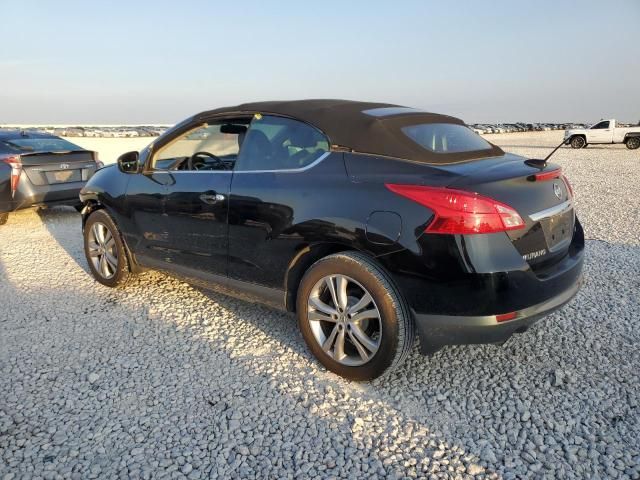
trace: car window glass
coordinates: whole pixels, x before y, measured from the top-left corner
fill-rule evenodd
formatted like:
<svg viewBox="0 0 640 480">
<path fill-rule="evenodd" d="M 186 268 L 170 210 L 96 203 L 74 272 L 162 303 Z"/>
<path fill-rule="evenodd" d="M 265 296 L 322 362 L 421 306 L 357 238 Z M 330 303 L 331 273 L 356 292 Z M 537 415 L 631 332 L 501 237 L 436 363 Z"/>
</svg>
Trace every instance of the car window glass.
<svg viewBox="0 0 640 480">
<path fill-rule="evenodd" d="M 602 121 L 604 122 L 600 122 L 593 127 L 591 128 L 596 129 L 605 129 L 609 128 L 609 121 Z"/>
<path fill-rule="evenodd" d="M 154 156 L 152 162 L 152 168 L 159 170 L 232 170 L 237 158 L 239 150 L 239 146 L 247 127 L 240 122 L 225 122 L 210 125 L 205 124 L 181 135 L 160 149 Z"/>
<path fill-rule="evenodd" d="M 264 116 L 257 114 L 254 118 L 243 142 L 241 151 L 236 166 L 236 171 L 277 170 L 287 170 L 304 168 L 312 163 L 329 150 L 329 143 L 327 139 L 320 131 L 305 123 L 288 118 L 272 116 Z"/>
<path fill-rule="evenodd" d="M 26 152 L 52 152 L 75 151 L 83 150 L 83 148 L 64 139 L 55 137 L 44 137 L 28 138 L 18 137 L 20 138 L 15 138 L 0 140 L 4 145 L 12 150 Z"/>
<path fill-rule="evenodd" d="M 402 132 L 406 135 L 413 141 L 422 147 L 434 153 L 456 153 L 492 149 L 491 144 L 464 125 L 452 124 L 427 123 L 407 126 L 402 128 Z"/>
</svg>

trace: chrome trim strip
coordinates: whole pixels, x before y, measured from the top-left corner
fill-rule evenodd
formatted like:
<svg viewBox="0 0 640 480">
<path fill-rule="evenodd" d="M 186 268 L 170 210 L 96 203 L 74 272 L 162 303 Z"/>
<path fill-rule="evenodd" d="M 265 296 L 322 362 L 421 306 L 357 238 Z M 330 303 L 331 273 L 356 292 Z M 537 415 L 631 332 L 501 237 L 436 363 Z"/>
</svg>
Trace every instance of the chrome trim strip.
<svg viewBox="0 0 640 480">
<path fill-rule="evenodd" d="M 235 172 L 228 170 L 200 170 L 202 171 L 196 170 L 152 170 L 147 173 L 154 174 L 158 174 L 162 173 L 174 175 L 173 174 L 183 173 L 181 174 L 187 173 L 194 174 L 192 173 L 207 174 L 213 173 L 222 174 L 231 174 Z"/>
<path fill-rule="evenodd" d="M 560 204 L 538 212 L 529 215 L 530 219 L 535 222 L 539 221 L 543 219 L 551 217 L 563 212 L 573 207 L 572 200 L 568 200 Z"/>
<path fill-rule="evenodd" d="M 262 170 L 189 170 L 152 170 L 151 173 L 165 173 L 169 174 L 184 173 L 224 173 L 228 174 L 249 173 L 297 173 L 306 171 L 316 166 L 333 152 L 329 151 L 323 154 L 317 159 L 307 166 L 296 169 L 284 169 Z"/>
<path fill-rule="evenodd" d="M 242 170 L 234 171 L 234 173 L 294 173 L 303 172 L 312 168 L 316 166 L 333 152 L 330 151 L 326 152 L 313 162 L 307 166 L 296 169 L 285 169 L 263 170 Z"/>
</svg>

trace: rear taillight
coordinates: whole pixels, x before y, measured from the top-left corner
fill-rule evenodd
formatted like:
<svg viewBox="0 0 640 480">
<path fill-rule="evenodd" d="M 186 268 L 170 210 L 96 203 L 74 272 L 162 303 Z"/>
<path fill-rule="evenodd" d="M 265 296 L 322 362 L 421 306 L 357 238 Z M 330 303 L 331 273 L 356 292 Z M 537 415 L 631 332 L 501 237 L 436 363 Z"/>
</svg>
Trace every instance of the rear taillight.
<svg viewBox="0 0 640 480">
<path fill-rule="evenodd" d="M 1 158 L 2 161 L 7 164 L 11 167 L 11 178 L 10 183 L 11 187 L 12 197 L 15 196 L 15 192 L 17 191 L 20 179 L 22 169 L 22 165 L 20 156 L 9 156 Z"/>
<path fill-rule="evenodd" d="M 410 185 L 386 184 L 387 188 L 391 191 L 431 209 L 434 213 L 434 218 L 425 230 L 427 233 L 448 234 L 470 234 L 493 233 L 525 228 L 525 223 L 518 213 L 510 206 L 472 192 L 444 188 Z"/>
</svg>

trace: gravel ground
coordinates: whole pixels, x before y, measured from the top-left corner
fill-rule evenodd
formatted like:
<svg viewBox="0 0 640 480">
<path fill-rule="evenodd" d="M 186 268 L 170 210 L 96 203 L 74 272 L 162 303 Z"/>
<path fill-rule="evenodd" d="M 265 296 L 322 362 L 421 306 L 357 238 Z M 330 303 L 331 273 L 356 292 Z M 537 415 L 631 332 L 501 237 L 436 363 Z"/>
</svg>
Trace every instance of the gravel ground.
<svg viewBox="0 0 640 480">
<path fill-rule="evenodd" d="M 574 301 L 525 334 L 516 336 L 503 346 L 453 346 L 427 359 L 416 352 L 393 374 L 369 384 L 348 383 L 324 371 L 308 354 L 292 317 L 263 307 L 197 289 L 158 273 L 144 273 L 126 290 L 111 290 L 91 280 L 82 252 L 79 217 L 72 208 L 19 212 L 0 233 L 0 478 L 292 478 L 359 478 L 414 477 L 451 478 L 640 478 L 640 356 L 638 352 L 640 246 L 637 180 L 640 174 L 640 152 L 617 147 L 593 147 L 578 151 L 563 148 L 556 156 L 573 183 L 588 241 L 584 287 Z M 494 135 L 487 138 L 517 153 L 542 157 L 562 137 L 560 132 Z"/>
</svg>

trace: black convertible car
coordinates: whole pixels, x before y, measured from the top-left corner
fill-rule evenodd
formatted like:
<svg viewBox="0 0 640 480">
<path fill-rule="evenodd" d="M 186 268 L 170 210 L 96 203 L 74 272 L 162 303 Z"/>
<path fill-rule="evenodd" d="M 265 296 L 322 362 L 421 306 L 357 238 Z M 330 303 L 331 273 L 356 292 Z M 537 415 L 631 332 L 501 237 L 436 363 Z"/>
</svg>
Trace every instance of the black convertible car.
<svg viewBox="0 0 640 480">
<path fill-rule="evenodd" d="M 574 213 L 571 188 L 558 166 L 507 154 L 471 131 L 459 119 L 394 105 L 336 100 L 310 100 L 246 104 L 204 112 L 180 123 L 142 151 L 121 155 L 116 166 L 100 169 L 81 192 L 85 252 L 92 273 L 99 282 L 115 287 L 142 268 L 160 269 L 199 285 L 248 296 L 297 313 L 300 330 L 312 353 L 329 369 L 349 379 L 369 380 L 398 365 L 412 348 L 416 331 L 424 354 L 450 344 L 501 343 L 570 300 L 579 288 L 583 261 L 584 233 Z"/>
<path fill-rule="evenodd" d="M 64 139 L 47 133 L 17 130 L 0 130 L 0 226 L 6 223 L 10 212 L 34 206 L 68 205 L 80 207 L 78 194 L 87 181 L 102 164 L 98 159 L 96 152 L 86 150 Z"/>
</svg>

